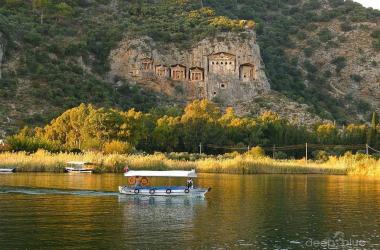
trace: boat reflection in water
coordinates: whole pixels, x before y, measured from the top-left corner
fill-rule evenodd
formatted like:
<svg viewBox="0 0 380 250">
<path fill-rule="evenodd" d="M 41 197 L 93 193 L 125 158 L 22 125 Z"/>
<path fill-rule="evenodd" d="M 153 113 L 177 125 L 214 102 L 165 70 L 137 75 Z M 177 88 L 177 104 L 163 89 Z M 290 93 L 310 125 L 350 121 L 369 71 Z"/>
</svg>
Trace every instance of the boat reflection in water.
<svg viewBox="0 0 380 250">
<path fill-rule="evenodd" d="M 119 195 L 118 198 L 119 202 L 128 205 L 126 206 L 153 206 L 157 205 L 179 207 L 205 206 L 206 206 L 207 202 L 206 197 L 193 197 L 171 196 L 133 196 Z M 138 207 L 139 210 L 142 207 Z"/>
<path fill-rule="evenodd" d="M 155 196 L 131 196 L 121 195 L 119 198 L 119 202 L 123 207 L 123 223 L 126 236 L 127 237 L 135 242 L 140 242 L 139 248 L 140 247 L 144 248 L 144 243 L 147 239 L 146 235 L 150 235 L 150 240 L 155 240 L 160 241 L 163 239 L 173 237 L 180 239 L 189 238 L 193 237 L 191 232 L 193 231 L 197 213 L 198 214 L 207 209 L 207 202 L 205 198 L 177 197 Z M 148 247 L 149 243 L 145 246 Z"/>
</svg>

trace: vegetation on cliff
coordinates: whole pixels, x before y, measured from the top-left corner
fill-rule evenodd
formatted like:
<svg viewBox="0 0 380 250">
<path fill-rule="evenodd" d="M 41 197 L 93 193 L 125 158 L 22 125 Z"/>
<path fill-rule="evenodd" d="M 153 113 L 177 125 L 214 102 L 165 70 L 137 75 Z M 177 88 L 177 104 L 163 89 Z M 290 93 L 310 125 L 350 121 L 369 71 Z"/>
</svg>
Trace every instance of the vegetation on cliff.
<svg viewBox="0 0 380 250">
<path fill-rule="evenodd" d="M 229 31 L 239 31 L 255 27 L 262 50 L 267 73 L 273 88 L 302 103 L 311 104 L 311 111 L 327 118 L 345 122 L 347 116 L 342 107 L 344 103 L 330 96 L 328 86 L 324 84 L 328 75 L 320 73 L 314 64 L 306 62 L 305 68 L 300 69 L 298 64 L 285 51 L 296 46 L 292 38 L 305 39 L 305 31 L 330 20 L 341 20 L 344 29 L 353 28 L 352 23 L 365 21 L 374 22 L 379 21 L 379 11 L 364 8 L 354 2 L 339 0 L 331 0 L 324 2 L 317 0 L 243 0 L 239 1 L 225 0 L 205 0 L 201 1 L 171 0 L 151 1 L 147 0 L 111 1 L 35 0 L 31 1 L 13 0 L 0 0 L 0 31 L 6 39 L 6 55 L 0 87 L 1 123 L 9 117 L 16 122 L 1 126 L 6 128 L 18 127 L 28 124 L 42 124 L 64 110 L 78 105 L 83 102 L 109 107 L 116 107 L 124 109 L 135 107 L 139 110 L 147 111 L 157 103 L 162 103 L 163 99 L 141 88 L 117 81 L 110 83 L 107 77 L 109 53 L 127 33 L 139 36 L 148 35 L 162 45 L 173 43 L 188 47 L 194 42 L 218 32 Z M 329 42 L 331 35 L 328 31 L 320 32 L 318 41 L 313 42 L 305 53 L 310 53 L 321 44 L 319 40 Z M 370 106 L 363 102 L 357 102 L 363 114 L 370 112 Z M 378 32 L 369 30 L 372 35 L 374 49 L 378 47 Z M 344 58 L 337 58 L 333 63 L 339 69 L 344 66 Z M 352 79 L 360 79 L 354 74 Z"/>
</svg>

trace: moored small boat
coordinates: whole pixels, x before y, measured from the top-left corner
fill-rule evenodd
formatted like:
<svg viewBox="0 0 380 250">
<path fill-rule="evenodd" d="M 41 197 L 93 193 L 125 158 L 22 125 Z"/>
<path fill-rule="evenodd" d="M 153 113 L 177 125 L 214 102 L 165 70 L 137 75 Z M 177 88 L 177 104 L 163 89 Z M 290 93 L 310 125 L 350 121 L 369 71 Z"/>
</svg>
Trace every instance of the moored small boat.
<svg viewBox="0 0 380 250">
<path fill-rule="evenodd" d="M 12 173 L 16 171 L 16 168 L 0 168 L 0 173 Z"/>
<path fill-rule="evenodd" d="M 127 167 L 124 176 L 129 177 L 128 184 L 129 182 L 130 186 L 119 186 L 119 191 L 121 194 L 132 195 L 160 196 L 183 196 L 204 197 L 206 193 L 212 189 L 210 188 L 205 188 L 197 187 L 193 186 L 192 179 L 197 177 L 195 170 L 187 171 L 180 170 L 168 171 L 130 171 Z M 149 181 L 148 181 L 147 177 L 181 177 L 188 178 L 188 183 L 191 183 L 187 186 L 148 186 Z M 138 177 L 140 180 L 138 181 Z"/>
<path fill-rule="evenodd" d="M 93 167 L 90 165 L 93 165 L 89 162 L 83 162 L 72 161 L 66 163 L 70 166 L 69 167 L 65 167 L 65 172 L 74 173 L 92 173 L 93 171 Z"/>
</svg>

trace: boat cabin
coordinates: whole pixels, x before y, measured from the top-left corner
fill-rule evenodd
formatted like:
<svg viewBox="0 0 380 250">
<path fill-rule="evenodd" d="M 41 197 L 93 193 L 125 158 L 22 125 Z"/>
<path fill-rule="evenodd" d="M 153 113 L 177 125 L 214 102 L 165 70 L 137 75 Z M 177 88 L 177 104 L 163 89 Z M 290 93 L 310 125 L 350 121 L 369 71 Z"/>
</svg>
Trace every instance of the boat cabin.
<svg viewBox="0 0 380 250">
<path fill-rule="evenodd" d="M 126 169 L 126 173 L 125 171 L 124 176 L 129 177 L 128 182 L 129 186 L 119 186 L 119 192 L 123 194 L 130 195 L 137 195 L 160 196 L 196 196 L 203 197 L 211 189 L 209 188 L 194 187 L 192 179 L 197 177 L 195 170 L 187 171 L 182 170 L 162 171 L 156 171 L 142 170 L 138 171 Z M 180 177 L 187 178 L 186 185 L 182 186 L 150 186 L 149 183 L 148 177 Z"/>
<path fill-rule="evenodd" d="M 71 162 L 67 162 L 68 167 L 65 167 L 65 171 L 71 173 L 92 173 L 94 169 L 95 164 L 91 163 L 92 162 L 78 161 L 69 161 Z"/>
</svg>

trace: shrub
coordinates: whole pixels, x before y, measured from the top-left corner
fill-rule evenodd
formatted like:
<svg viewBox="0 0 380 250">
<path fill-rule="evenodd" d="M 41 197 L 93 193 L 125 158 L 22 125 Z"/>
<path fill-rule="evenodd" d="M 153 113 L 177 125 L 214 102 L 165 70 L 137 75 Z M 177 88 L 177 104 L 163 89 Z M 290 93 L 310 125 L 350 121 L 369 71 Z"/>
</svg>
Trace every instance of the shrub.
<svg viewBox="0 0 380 250">
<path fill-rule="evenodd" d="M 286 153 L 282 151 L 276 151 L 274 154 L 274 158 L 277 159 L 286 159 L 288 157 Z"/>
<path fill-rule="evenodd" d="M 308 57 L 312 56 L 313 53 L 313 49 L 310 47 L 308 47 L 304 49 L 304 53 L 306 57 Z"/>
<path fill-rule="evenodd" d="M 361 82 L 363 79 L 364 78 L 359 75 L 355 74 L 351 74 L 350 77 L 350 78 L 356 82 Z"/>
<path fill-rule="evenodd" d="M 327 70 L 323 73 L 323 74 L 325 78 L 330 78 L 332 75 L 331 71 Z"/>
<path fill-rule="evenodd" d="M 369 103 L 361 99 L 359 99 L 358 101 L 357 99 L 356 105 L 357 103 L 357 107 L 360 112 L 368 112 L 369 109 L 370 111 L 371 105 Z"/>
<path fill-rule="evenodd" d="M 120 154 L 125 154 L 132 153 L 134 150 L 133 146 L 132 146 L 127 142 L 125 142 L 114 140 L 113 141 L 107 142 L 103 145 L 103 152 L 107 154 L 115 154 L 113 153 Z"/>
<path fill-rule="evenodd" d="M 344 22 L 343 24 L 342 22 L 340 26 L 342 31 L 347 32 L 352 30 L 353 28 L 351 24 L 347 22 Z"/>
<path fill-rule="evenodd" d="M 380 50 L 380 39 L 376 39 L 378 40 L 374 40 L 372 44 L 374 49 L 378 51 Z"/>
<path fill-rule="evenodd" d="M 260 146 L 256 146 L 256 147 L 251 148 L 246 154 L 253 157 L 258 158 L 263 157 L 265 156 L 265 152 Z"/>
<path fill-rule="evenodd" d="M 342 146 L 336 146 L 332 148 L 332 152 L 330 152 L 334 155 L 340 156 L 344 154 L 345 152 L 346 154 L 346 149 Z"/>
<path fill-rule="evenodd" d="M 337 48 L 339 47 L 339 43 L 336 42 L 331 40 L 332 41 L 328 41 L 326 44 L 326 49 Z"/>
<path fill-rule="evenodd" d="M 372 37 L 375 38 L 380 38 L 380 29 L 373 31 L 371 34 Z"/>
<path fill-rule="evenodd" d="M 166 157 L 173 160 L 190 160 L 190 154 L 187 152 L 172 152 L 170 153 L 166 156 Z"/>
<path fill-rule="evenodd" d="M 321 42 L 326 42 L 332 39 L 333 37 L 333 36 L 330 30 L 326 29 L 321 30 L 318 34 L 319 38 Z"/>
<path fill-rule="evenodd" d="M 302 31 L 299 31 L 296 35 L 296 37 L 300 40 L 305 40 L 307 37 L 306 33 Z"/>
<path fill-rule="evenodd" d="M 241 155 L 240 154 L 240 153 L 236 151 L 232 151 L 234 152 L 226 153 L 222 156 L 226 159 L 233 159 Z"/>
<path fill-rule="evenodd" d="M 332 61 L 332 62 L 336 67 L 336 72 L 339 73 L 340 73 L 341 70 L 347 66 L 346 61 L 347 61 L 345 57 L 341 56 L 339 56 L 335 58 Z"/>
<path fill-rule="evenodd" d="M 306 60 L 304 63 L 304 66 L 309 73 L 316 73 L 318 71 L 317 67 L 310 62 L 311 61 Z"/>
<path fill-rule="evenodd" d="M 322 150 L 316 150 L 318 151 L 313 151 L 312 154 L 313 158 L 318 162 L 324 162 L 328 161 L 329 157 L 329 155 L 326 151 Z"/>
<path fill-rule="evenodd" d="M 338 41 L 339 43 L 343 43 L 347 42 L 348 39 L 346 39 L 348 38 L 343 35 L 342 35 L 338 37 Z"/>
<path fill-rule="evenodd" d="M 7 138 L 7 142 L 8 148 L 9 149 L 13 151 L 23 151 L 31 153 L 35 152 L 40 149 L 49 150 L 47 151 L 53 152 L 57 152 L 63 150 L 63 148 L 57 145 L 52 142 L 37 138 L 23 135 L 22 134 L 18 134 Z"/>
<path fill-rule="evenodd" d="M 34 30 L 29 31 L 28 33 L 24 34 L 24 36 L 23 38 L 25 42 L 29 43 L 34 46 L 40 45 L 39 44 L 42 40 L 42 39 L 41 35 Z"/>
</svg>

